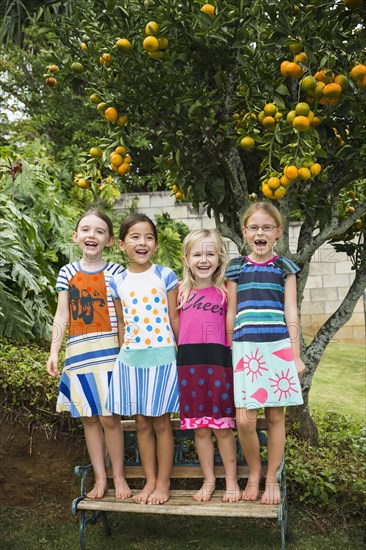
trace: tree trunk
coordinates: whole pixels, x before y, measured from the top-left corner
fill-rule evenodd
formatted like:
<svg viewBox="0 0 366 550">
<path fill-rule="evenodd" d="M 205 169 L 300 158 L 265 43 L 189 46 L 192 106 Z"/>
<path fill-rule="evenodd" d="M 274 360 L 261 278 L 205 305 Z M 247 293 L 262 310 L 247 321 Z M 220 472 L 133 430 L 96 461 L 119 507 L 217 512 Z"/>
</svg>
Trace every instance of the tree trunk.
<svg viewBox="0 0 366 550">
<path fill-rule="evenodd" d="M 309 389 L 304 389 L 303 394 L 304 404 L 299 406 L 293 407 L 288 407 L 287 412 L 287 417 L 291 424 L 296 423 L 298 424 L 298 433 L 302 439 L 310 441 L 310 444 L 317 445 L 319 440 L 318 430 L 315 422 L 313 418 L 311 417 L 309 407 Z"/>
</svg>

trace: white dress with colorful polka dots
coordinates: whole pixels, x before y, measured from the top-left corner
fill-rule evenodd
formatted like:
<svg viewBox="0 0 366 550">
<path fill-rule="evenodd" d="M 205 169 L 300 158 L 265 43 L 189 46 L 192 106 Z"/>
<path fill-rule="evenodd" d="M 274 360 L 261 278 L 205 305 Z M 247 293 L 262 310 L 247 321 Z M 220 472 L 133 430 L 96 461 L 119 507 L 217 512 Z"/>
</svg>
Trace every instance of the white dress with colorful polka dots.
<svg viewBox="0 0 366 550">
<path fill-rule="evenodd" d="M 128 270 L 114 278 L 110 285 L 112 296 L 121 300 L 124 319 L 124 341 L 112 374 L 106 408 L 114 413 L 129 416 L 140 414 L 147 416 L 160 416 L 168 412 L 178 412 L 179 408 L 175 341 L 169 318 L 167 293 L 178 286 L 177 276 L 171 269 L 153 264 L 147 271 L 140 273 L 133 273 Z"/>
</svg>

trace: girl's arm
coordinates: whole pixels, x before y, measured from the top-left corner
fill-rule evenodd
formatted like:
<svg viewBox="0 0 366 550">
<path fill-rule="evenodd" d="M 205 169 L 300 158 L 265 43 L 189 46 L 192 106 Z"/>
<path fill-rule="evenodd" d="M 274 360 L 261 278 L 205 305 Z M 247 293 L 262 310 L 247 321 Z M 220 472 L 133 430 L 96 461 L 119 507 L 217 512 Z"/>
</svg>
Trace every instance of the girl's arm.
<svg viewBox="0 0 366 550">
<path fill-rule="evenodd" d="M 226 332 L 227 338 L 229 342 L 230 348 L 232 347 L 233 334 L 234 330 L 234 324 L 237 312 L 237 283 L 229 280 L 227 282 L 227 298 L 228 302 L 227 306 L 226 325 Z"/>
<path fill-rule="evenodd" d="M 179 325 L 179 311 L 177 306 L 178 294 L 178 287 L 168 292 L 167 296 L 168 302 L 168 313 L 171 325 L 176 342 L 178 345 Z"/>
<path fill-rule="evenodd" d="M 58 292 L 58 303 L 52 329 L 52 338 L 49 358 L 47 362 L 47 373 L 52 376 L 57 376 L 59 372 L 58 369 L 58 358 L 65 334 L 67 328 L 69 324 L 69 291 L 63 290 Z"/>
<path fill-rule="evenodd" d="M 285 283 L 284 304 L 284 309 L 286 324 L 289 332 L 291 345 L 298 376 L 300 377 L 304 374 L 305 366 L 300 356 L 300 328 L 297 309 L 296 279 L 295 274 L 292 274 L 287 276 Z"/>
<path fill-rule="evenodd" d="M 117 318 L 118 334 L 119 345 L 121 348 L 124 340 L 124 320 L 122 306 L 121 301 L 118 299 L 113 299 L 116 315 Z"/>
</svg>

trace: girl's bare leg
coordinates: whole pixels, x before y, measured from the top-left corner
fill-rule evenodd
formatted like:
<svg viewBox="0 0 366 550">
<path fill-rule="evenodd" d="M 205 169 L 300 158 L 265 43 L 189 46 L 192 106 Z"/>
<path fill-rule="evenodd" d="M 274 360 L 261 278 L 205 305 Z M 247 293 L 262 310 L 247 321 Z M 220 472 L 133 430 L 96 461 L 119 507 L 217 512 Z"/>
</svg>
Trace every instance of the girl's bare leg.
<svg viewBox="0 0 366 550">
<path fill-rule="evenodd" d="M 214 432 L 217 438 L 220 455 L 225 469 L 226 489 L 223 499 L 224 502 L 234 502 L 241 499 L 241 494 L 237 479 L 237 465 L 235 437 L 231 429 L 214 429 Z"/>
<path fill-rule="evenodd" d="M 120 417 L 119 415 L 108 416 L 100 417 L 100 421 L 103 427 L 106 445 L 111 462 L 115 491 L 115 498 L 122 500 L 131 497 L 132 494 L 124 475 L 124 442 Z"/>
<path fill-rule="evenodd" d="M 170 412 L 158 417 L 153 417 L 152 420 L 153 425 L 156 436 L 157 446 L 157 452 L 158 474 L 154 491 L 150 495 L 148 499 L 148 504 L 163 504 L 169 500 L 170 494 L 170 478 L 173 465 L 174 447 L 174 442 L 170 416 Z"/>
<path fill-rule="evenodd" d="M 214 447 L 212 439 L 212 432 L 211 428 L 199 428 L 195 430 L 195 444 L 203 475 L 203 483 L 201 487 L 193 497 L 194 500 L 201 502 L 209 501 L 215 489 L 216 482 L 214 470 Z"/>
<path fill-rule="evenodd" d="M 256 429 L 257 409 L 242 409 L 244 408 L 236 410 L 236 418 L 239 440 L 246 460 L 248 465 L 249 475 L 247 483 L 242 495 L 242 499 L 251 501 L 257 500 L 259 496 L 259 485 L 262 474 L 262 470 L 260 458 L 260 447 Z"/>
<path fill-rule="evenodd" d="M 133 501 L 139 504 L 146 504 L 150 496 L 154 491 L 156 487 L 156 445 L 154 432 L 152 418 L 138 414 L 135 419 L 136 423 L 138 447 L 146 479 L 144 488 L 133 497 Z"/>
<path fill-rule="evenodd" d="M 265 490 L 261 498 L 261 503 L 266 504 L 278 504 L 280 501 L 280 488 L 276 477 L 277 471 L 279 467 L 284 453 L 285 445 L 285 431 L 284 408 L 282 407 L 264 409 L 268 424 L 268 431 L 267 435 L 268 439 L 267 443 L 268 453 L 268 466 L 265 486 Z"/>
<path fill-rule="evenodd" d="M 107 487 L 107 480 L 105 466 L 105 449 L 104 436 L 99 416 L 93 416 L 91 417 L 83 417 L 83 421 L 86 445 L 91 463 L 93 467 L 95 481 L 93 489 L 86 494 L 87 498 L 98 499 L 103 497 Z"/>
</svg>

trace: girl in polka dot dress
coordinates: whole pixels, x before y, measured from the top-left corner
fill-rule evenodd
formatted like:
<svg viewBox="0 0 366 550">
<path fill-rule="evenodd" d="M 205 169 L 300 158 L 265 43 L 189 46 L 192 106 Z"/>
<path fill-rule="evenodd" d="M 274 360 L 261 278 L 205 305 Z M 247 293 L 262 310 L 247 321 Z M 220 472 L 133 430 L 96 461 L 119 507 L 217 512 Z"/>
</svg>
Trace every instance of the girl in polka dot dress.
<svg viewBox="0 0 366 550">
<path fill-rule="evenodd" d="M 226 265 L 226 251 L 224 242 L 216 231 L 208 230 L 198 230 L 190 233 L 183 242 L 183 253 L 184 271 L 179 290 L 180 327 L 178 349 L 178 376 L 179 382 L 181 429 L 194 429 L 196 447 L 204 478 L 202 486 L 193 498 L 197 501 L 209 501 L 215 489 L 214 452 L 212 433 L 216 436 L 221 457 L 225 468 L 226 488 L 223 500 L 229 502 L 240 500 L 240 491 L 237 480 L 236 445 L 232 429 L 235 425 L 235 413 L 233 395 L 233 376 L 230 350 L 226 334 L 226 318 L 227 298 L 224 283 L 224 276 Z"/>
<path fill-rule="evenodd" d="M 153 264 L 151 259 L 156 250 L 158 237 L 155 225 L 148 217 L 142 214 L 132 214 L 121 224 L 118 243 L 121 251 L 127 254 L 129 262 L 129 269 L 115 277 L 111 285 L 112 296 L 121 301 L 123 316 L 123 343 L 111 377 L 106 408 L 117 414 L 136 417 L 138 447 L 146 479 L 145 485 L 141 492 L 132 497 L 135 502 L 141 504 L 162 504 L 169 499 L 170 478 L 173 462 L 174 441 L 169 414 L 179 410 L 175 339 L 178 335 L 179 323 L 179 314 L 177 310 L 177 296 L 178 282 L 177 277 L 171 269 Z"/>
</svg>

